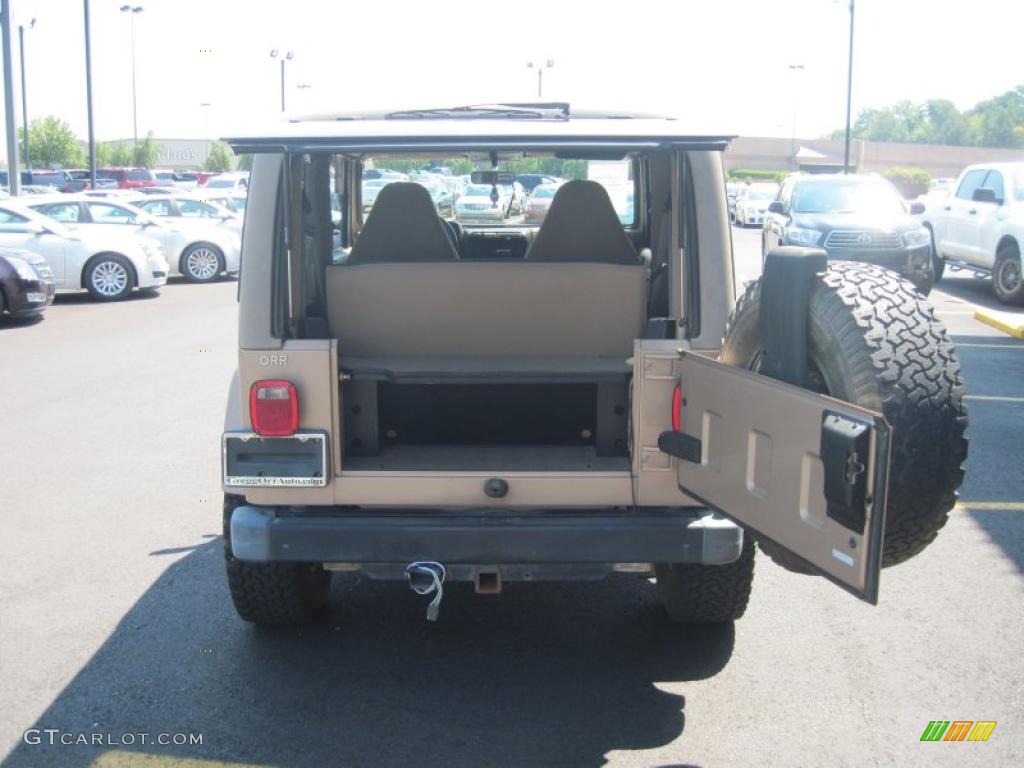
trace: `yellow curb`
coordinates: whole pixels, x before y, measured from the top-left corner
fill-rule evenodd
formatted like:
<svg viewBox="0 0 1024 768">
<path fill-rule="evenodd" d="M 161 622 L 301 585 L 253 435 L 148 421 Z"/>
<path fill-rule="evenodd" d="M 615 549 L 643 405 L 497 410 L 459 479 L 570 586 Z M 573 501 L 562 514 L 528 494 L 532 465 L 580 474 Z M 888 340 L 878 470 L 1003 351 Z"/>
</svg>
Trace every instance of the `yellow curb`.
<svg viewBox="0 0 1024 768">
<path fill-rule="evenodd" d="M 1007 313 L 998 313 L 994 311 L 982 309 L 977 309 L 974 314 L 974 318 L 979 321 L 997 329 L 1015 338 L 1024 339 L 1024 316 Z"/>
</svg>

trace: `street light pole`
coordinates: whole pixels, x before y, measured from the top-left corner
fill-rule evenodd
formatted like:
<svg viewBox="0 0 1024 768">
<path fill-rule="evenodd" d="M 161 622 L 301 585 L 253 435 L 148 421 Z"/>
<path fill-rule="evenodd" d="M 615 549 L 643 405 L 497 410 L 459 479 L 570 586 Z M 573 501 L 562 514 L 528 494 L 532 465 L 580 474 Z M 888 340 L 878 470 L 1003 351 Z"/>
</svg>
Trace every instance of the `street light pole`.
<svg viewBox="0 0 1024 768">
<path fill-rule="evenodd" d="M 554 66 L 554 59 L 548 59 L 543 64 L 539 62 L 536 64 L 532 61 L 527 62 L 526 67 L 532 69 L 536 67 L 538 76 L 538 99 L 542 99 L 542 87 L 543 73 L 545 68 L 550 69 Z"/>
<path fill-rule="evenodd" d="M 132 70 L 133 120 L 133 146 L 137 146 L 138 140 L 137 109 L 136 55 L 135 35 L 134 26 L 134 18 L 136 14 L 141 13 L 144 9 L 141 5 L 133 6 L 125 4 L 121 6 L 119 10 L 130 14 L 130 27 Z"/>
<path fill-rule="evenodd" d="M 86 65 L 87 124 L 88 134 L 90 180 L 90 189 L 96 189 L 96 179 L 97 171 L 96 164 L 92 86 L 90 16 L 89 0 L 83 0 L 84 10 L 85 51 Z"/>
<path fill-rule="evenodd" d="M 285 69 L 285 65 L 287 61 L 291 61 L 295 55 L 293 51 L 288 51 L 281 56 L 281 81 L 280 85 L 281 91 L 281 111 L 286 112 L 286 92 Z M 278 58 L 279 52 L 277 48 L 270 51 L 270 57 L 274 59 Z"/>
<path fill-rule="evenodd" d="M 11 56 L 10 13 L 10 0 L 3 0 L 0 9 L 0 35 L 2 35 L 2 56 L 4 80 L 4 96 L 6 131 L 6 139 L 8 159 L 8 181 L 10 194 L 17 197 L 20 191 L 20 180 L 15 122 L 14 99 L 12 81 L 13 66 Z"/>
<path fill-rule="evenodd" d="M 792 119 L 791 142 L 791 156 L 794 170 L 798 169 L 796 141 L 797 115 L 797 106 L 799 102 L 799 89 L 795 87 L 795 77 L 793 86 L 794 97 Z M 805 69 L 804 64 L 790 64 L 787 68 L 795 74 Z"/>
<path fill-rule="evenodd" d="M 852 79 L 853 57 L 854 33 L 855 0 L 849 0 L 849 12 L 850 16 L 849 33 L 848 70 L 846 117 L 845 132 L 844 165 L 844 174 L 848 174 L 850 167 L 851 116 L 852 94 Z"/>
<path fill-rule="evenodd" d="M 19 25 L 19 44 L 21 79 L 21 87 L 23 118 L 24 144 L 24 163 L 26 168 L 31 168 L 30 154 L 29 149 L 29 125 L 27 109 L 27 97 L 25 63 L 25 50 L 24 37 L 25 25 Z M 34 18 L 29 21 L 28 28 L 33 29 L 37 20 Z"/>
</svg>

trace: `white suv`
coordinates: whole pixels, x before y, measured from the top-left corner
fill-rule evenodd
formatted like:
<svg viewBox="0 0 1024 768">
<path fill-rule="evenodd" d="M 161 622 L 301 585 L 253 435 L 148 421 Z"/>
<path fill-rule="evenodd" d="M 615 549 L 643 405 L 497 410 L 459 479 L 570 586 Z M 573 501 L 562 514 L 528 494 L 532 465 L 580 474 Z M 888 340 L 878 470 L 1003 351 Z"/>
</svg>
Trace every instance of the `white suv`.
<svg viewBox="0 0 1024 768">
<path fill-rule="evenodd" d="M 1024 242 L 1024 163 L 992 163 L 968 166 L 956 182 L 954 195 L 929 202 L 924 217 L 924 225 L 932 231 L 934 270 L 937 281 L 947 265 L 954 269 L 968 269 L 980 274 L 992 274 L 993 292 L 1000 301 L 1007 304 L 1024 304 L 1024 280 L 1021 267 L 1021 249 Z"/>
</svg>

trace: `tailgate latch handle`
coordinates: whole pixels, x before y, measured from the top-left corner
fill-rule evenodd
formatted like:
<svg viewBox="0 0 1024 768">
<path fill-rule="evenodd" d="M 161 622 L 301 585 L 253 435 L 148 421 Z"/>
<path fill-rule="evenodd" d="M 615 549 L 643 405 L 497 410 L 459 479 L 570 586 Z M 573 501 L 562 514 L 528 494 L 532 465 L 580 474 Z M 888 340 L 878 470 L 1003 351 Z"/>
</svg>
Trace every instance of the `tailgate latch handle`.
<svg viewBox="0 0 1024 768">
<path fill-rule="evenodd" d="M 856 533 L 864 533 L 866 521 L 867 489 L 867 467 L 871 432 L 869 424 L 826 410 L 822 418 L 820 453 L 824 471 L 824 494 L 827 504 L 827 516 Z"/>
<path fill-rule="evenodd" d="M 694 463 L 700 464 L 702 459 L 702 445 L 701 440 L 679 431 L 666 431 L 659 434 L 658 446 L 661 451 L 669 455 Z"/>
</svg>

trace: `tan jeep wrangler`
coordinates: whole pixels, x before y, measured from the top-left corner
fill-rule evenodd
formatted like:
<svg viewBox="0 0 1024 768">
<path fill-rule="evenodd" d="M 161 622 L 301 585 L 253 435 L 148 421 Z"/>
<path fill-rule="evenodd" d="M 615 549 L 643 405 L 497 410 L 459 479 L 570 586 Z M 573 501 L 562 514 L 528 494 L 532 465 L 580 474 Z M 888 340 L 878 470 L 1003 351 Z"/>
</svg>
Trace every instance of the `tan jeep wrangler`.
<svg viewBox="0 0 1024 768">
<path fill-rule="evenodd" d="M 500 592 L 504 582 L 599 578 L 618 570 L 656 576 L 658 596 L 674 621 L 734 621 L 746 610 L 756 546 L 790 570 L 821 574 L 868 602 L 877 602 L 880 568 L 910 559 L 934 539 L 954 504 L 966 453 L 963 383 L 951 343 L 926 300 L 898 275 L 873 265 L 826 261 L 822 251 L 784 247 L 767 255 L 763 277 L 736 299 L 722 157 L 731 137 L 687 134 L 676 120 L 615 114 L 571 114 L 566 104 L 519 104 L 325 116 L 282 124 L 277 131 L 230 139 L 235 151 L 254 155 L 242 250 L 238 372 L 231 384 L 223 440 L 224 531 L 230 592 L 241 618 L 268 626 L 312 621 L 325 610 L 332 571 L 359 571 L 373 579 L 407 579 L 420 594 L 433 594 L 427 616 L 436 618 L 445 580 L 472 580 L 480 593 Z"/>
</svg>

